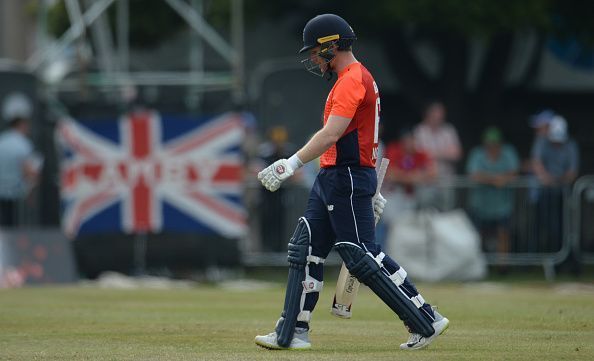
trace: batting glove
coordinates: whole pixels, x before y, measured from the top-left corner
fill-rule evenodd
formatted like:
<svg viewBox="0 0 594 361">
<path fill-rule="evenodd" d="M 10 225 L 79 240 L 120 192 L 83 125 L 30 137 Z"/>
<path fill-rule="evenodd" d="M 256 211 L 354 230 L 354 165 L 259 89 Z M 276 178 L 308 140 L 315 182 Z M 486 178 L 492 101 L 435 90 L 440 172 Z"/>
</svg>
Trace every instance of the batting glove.
<svg viewBox="0 0 594 361">
<path fill-rule="evenodd" d="M 372 197 L 372 203 L 374 212 L 374 216 L 375 224 L 377 224 L 378 223 L 386 205 L 387 201 L 381 194 L 382 193 L 378 193 Z"/>
<path fill-rule="evenodd" d="M 258 173 L 258 178 L 266 189 L 272 192 L 278 190 L 282 182 L 294 174 L 294 170 L 287 159 L 279 159 L 271 165 L 266 168 Z"/>
</svg>

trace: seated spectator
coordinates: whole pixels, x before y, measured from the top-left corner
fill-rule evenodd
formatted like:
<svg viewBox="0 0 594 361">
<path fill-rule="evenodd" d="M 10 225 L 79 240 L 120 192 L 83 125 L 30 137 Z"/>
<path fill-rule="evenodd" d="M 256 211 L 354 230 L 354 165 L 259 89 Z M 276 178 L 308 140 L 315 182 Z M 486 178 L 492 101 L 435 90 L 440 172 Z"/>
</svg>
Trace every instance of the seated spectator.
<svg viewBox="0 0 594 361">
<path fill-rule="evenodd" d="M 473 149 L 470 154 L 467 163 L 467 172 L 472 180 L 480 185 L 472 189 L 469 196 L 469 207 L 470 215 L 478 229 L 483 240 L 483 248 L 489 252 L 495 251 L 501 254 L 506 254 L 510 251 L 509 240 L 510 236 L 509 225 L 513 210 L 513 191 L 504 187 L 515 178 L 519 167 L 519 159 L 513 146 L 502 143 L 502 135 L 497 127 L 488 127 L 483 134 L 483 144 Z M 491 241 L 494 237 L 496 241 L 494 246 Z"/>
</svg>

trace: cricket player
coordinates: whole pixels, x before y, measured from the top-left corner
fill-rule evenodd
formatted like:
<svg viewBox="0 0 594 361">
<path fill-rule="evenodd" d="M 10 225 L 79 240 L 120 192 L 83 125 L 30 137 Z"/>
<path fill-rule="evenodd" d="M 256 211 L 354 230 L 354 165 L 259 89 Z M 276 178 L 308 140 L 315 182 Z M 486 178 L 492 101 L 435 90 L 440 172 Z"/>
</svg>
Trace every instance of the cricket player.
<svg viewBox="0 0 594 361">
<path fill-rule="evenodd" d="M 284 307 L 273 333 L 254 338 L 257 345 L 270 349 L 310 349 L 309 330 L 313 311 L 323 286 L 323 264 L 333 246 L 337 250 L 352 275 L 365 284 L 402 319 L 411 334 L 408 341 L 399 346 L 404 350 L 415 350 L 427 346 L 448 327 L 449 320 L 442 316 L 427 303 L 407 277 L 406 271 L 382 251 L 375 241 L 374 217 L 380 217 L 386 200 L 380 195 L 375 196 L 376 184 L 375 162 L 377 158 L 380 103 L 378 88 L 371 74 L 353 55 L 352 45 L 356 37 L 354 31 L 344 19 L 334 14 L 324 14 L 315 17 L 306 24 L 303 33 L 303 48 L 299 51 L 309 55 L 303 62 L 309 72 L 330 78 L 332 73 L 337 74 L 337 79 L 326 100 L 323 118 L 323 127 L 296 153 L 287 159 L 279 159 L 258 174 L 258 178 L 266 189 L 273 192 L 301 166 L 319 157 L 321 169 L 312 188 L 304 215 L 300 218 L 288 245 L 289 272 Z"/>
</svg>

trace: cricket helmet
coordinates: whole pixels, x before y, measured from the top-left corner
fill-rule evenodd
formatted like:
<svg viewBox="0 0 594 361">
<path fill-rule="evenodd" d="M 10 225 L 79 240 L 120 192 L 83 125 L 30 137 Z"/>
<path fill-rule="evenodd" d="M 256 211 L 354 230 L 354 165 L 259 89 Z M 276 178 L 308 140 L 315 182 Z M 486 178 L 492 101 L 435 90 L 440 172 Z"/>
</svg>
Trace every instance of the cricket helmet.
<svg viewBox="0 0 594 361">
<path fill-rule="evenodd" d="M 335 42 L 338 46 L 338 50 L 345 50 L 349 48 L 356 39 L 356 35 L 351 27 L 344 19 L 337 15 L 333 14 L 323 14 L 315 17 L 308 21 L 303 30 L 303 46 L 299 52 L 301 53 L 328 42 Z"/>
</svg>

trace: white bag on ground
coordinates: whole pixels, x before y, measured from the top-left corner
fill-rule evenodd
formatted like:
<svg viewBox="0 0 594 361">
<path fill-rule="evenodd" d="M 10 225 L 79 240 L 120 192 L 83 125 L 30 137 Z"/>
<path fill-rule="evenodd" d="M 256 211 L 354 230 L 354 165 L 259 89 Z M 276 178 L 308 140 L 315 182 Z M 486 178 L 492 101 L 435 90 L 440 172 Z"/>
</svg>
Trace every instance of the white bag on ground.
<svg viewBox="0 0 594 361">
<path fill-rule="evenodd" d="M 424 210 L 404 215 L 395 220 L 390 228 L 386 242 L 387 252 L 406 270 L 413 280 L 429 281 L 454 280 L 475 280 L 483 278 L 486 274 L 486 261 L 480 247 L 480 237 L 472 224 L 463 210 L 456 210 L 445 212 Z"/>
</svg>

